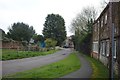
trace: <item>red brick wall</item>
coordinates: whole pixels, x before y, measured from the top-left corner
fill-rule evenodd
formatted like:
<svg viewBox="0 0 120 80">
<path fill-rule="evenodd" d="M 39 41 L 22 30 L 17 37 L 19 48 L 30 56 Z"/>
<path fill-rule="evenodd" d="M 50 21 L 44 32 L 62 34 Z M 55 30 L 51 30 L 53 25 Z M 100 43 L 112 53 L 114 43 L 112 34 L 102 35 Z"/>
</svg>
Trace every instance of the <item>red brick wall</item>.
<svg viewBox="0 0 120 80">
<path fill-rule="evenodd" d="M 2 48 L 11 49 L 16 49 L 20 47 L 22 47 L 22 43 L 17 41 L 3 41 L 2 44 Z"/>
</svg>

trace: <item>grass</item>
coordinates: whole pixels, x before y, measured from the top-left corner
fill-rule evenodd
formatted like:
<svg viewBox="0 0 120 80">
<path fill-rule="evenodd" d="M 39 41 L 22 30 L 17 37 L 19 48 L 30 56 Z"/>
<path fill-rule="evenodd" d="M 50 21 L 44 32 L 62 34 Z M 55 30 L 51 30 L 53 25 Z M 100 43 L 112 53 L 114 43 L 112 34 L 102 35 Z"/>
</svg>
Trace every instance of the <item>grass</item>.
<svg viewBox="0 0 120 80">
<path fill-rule="evenodd" d="M 20 51 L 9 49 L 2 49 L 2 60 L 9 60 L 18 59 L 31 57 L 40 56 L 51 54 L 56 52 L 57 51 L 59 50 L 52 50 L 43 52 L 35 51 Z"/>
<path fill-rule="evenodd" d="M 93 73 L 91 78 L 109 78 L 109 72 L 107 67 L 105 66 L 99 61 L 91 57 L 86 55 L 86 57 L 89 61 L 91 64 L 93 69 Z"/>
<path fill-rule="evenodd" d="M 54 63 L 41 67 L 35 68 L 31 70 L 17 73 L 13 75 L 6 76 L 3 78 L 58 78 L 72 72 L 77 70 L 80 69 L 80 61 L 76 54 L 75 53 L 71 53 L 69 56 L 64 59 Z"/>
</svg>

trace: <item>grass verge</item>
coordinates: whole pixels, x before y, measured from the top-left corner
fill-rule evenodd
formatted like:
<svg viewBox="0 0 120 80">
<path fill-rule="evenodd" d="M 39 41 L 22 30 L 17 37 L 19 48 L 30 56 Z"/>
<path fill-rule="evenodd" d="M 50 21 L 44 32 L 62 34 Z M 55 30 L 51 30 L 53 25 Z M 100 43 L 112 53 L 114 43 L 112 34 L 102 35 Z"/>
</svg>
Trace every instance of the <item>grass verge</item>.
<svg viewBox="0 0 120 80">
<path fill-rule="evenodd" d="M 91 57 L 86 55 L 86 57 L 89 61 L 91 64 L 93 69 L 93 73 L 91 78 L 98 78 L 96 79 L 101 78 L 109 78 L 109 73 L 108 68 L 104 66 L 101 62 Z"/>
<path fill-rule="evenodd" d="M 41 67 L 32 69 L 32 70 L 21 72 L 14 74 L 15 75 L 4 76 L 4 78 L 58 78 L 74 71 L 78 70 L 80 67 L 80 61 L 76 54 L 75 53 L 71 53 L 69 56 L 64 59 L 54 63 Z"/>
<path fill-rule="evenodd" d="M 1 56 L 2 60 L 9 60 L 18 59 L 25 58 L 38 56 L 42 56 L 54 53 L 58 51 L 59 50 L 52 50 L 43 52 L 35 51 L 20 51 L 8 49 L 2 49 L 2 58 Z"/>
</svg>

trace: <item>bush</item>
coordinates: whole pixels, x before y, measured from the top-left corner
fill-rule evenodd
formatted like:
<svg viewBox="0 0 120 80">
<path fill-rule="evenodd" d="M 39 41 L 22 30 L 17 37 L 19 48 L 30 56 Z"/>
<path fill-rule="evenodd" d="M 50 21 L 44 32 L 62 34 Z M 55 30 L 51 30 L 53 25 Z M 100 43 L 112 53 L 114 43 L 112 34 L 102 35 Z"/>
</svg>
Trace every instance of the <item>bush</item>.
<svg viewBox="0 0 120 80">
<path fill-rule="evenodd" d="M 55 49 L 55 47 L 57 43 L 57 41 L 50 38 L 49 38 L 45 40 L 46 46 L 48 49 L 53 48 Z"/>
</svg>

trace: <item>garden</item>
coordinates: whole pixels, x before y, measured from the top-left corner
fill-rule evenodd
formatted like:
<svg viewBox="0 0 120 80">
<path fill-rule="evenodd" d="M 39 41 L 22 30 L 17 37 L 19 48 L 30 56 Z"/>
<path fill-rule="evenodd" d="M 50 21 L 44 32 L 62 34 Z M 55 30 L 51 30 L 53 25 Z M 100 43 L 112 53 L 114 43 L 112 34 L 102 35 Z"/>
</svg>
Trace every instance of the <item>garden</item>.
<svg viewBox="0 0 120 80">
<path fill-rule="evenodd" d="M 53 49 L 55 50 L 43 51 L 20 51 L 13 49 L 2 49 L 2 55 L 1 56 L 3 57 L 0 57 L 1 59 L 1 60 L 5 61 L 3 60 L 7 60 L 20 59 L 25 58 L 38 56 L 42 56 L 50 54 L 52 54 L 58 51 L 58 48 L 57 50 Z"/>
</svg>

